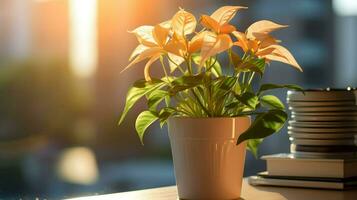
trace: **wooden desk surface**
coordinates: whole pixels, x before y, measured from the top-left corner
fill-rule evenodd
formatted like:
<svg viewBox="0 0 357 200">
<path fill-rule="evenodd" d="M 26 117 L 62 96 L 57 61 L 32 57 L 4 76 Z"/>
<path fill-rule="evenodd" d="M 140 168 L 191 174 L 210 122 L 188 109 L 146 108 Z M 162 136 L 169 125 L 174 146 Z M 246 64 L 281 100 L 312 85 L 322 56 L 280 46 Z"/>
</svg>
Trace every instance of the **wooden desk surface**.
<svg viewBox="0 0 357 200">
<path fill-rule="evenodd" d="M 292 188 L 274 187 L 254 187 L 249 185 L 245 179 L 243 184 L 242 195 L 242 200 L 310 200 L 357 200 L 357 190 L 342 191 L 332 190 L 303 189 Z M 77 198 L 71 200 L 177 200 L 177 191 L 176 186 L 169 186 L 160 188 L 150 189 L 128 192 L 111 194 Z"/>
</svg>

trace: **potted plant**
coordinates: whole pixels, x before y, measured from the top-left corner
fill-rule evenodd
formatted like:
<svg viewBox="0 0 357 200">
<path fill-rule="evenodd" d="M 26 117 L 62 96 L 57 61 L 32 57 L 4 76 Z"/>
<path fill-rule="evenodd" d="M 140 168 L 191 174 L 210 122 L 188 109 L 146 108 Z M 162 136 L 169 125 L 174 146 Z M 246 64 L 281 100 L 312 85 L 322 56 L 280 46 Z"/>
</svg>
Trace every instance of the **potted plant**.
<svg viewBox="0 0 357 200">
<path fill-rule="evenodd" d="M 261 79 L 268 63 L 275 61 L 286 63 L 302 71 L 295 59 L 287 49 L 280 45 L 280 41 L 269 34 L 287 26 L 264 20 L 253 23 L 245 32 L 239 32 L 236 27 L 229 23 L 238 11 L 248 8 L 239 6 L 224 6 L 215 11 L 212 15 L 202 15 L 198 23 L 194 15 L 182 9 L 177 12 L 171 20 L 152 26 L 141 26 L 132 31 L 140 43 L 129 58 L 131 62 L 124 70 L 143 60 L 148 60 L 144 69 L 145 79 L 136 81 L 128 92 L 124 109 L 118 124 L 123 121 L 127 113 L 139 99 L 146 98 L 148 108 L 138 115 L 135 125 L 139 137 L 142 143 L 145 131 L 152 123 L 158 121 L 161 127 L 167 123 L 168 125 L 179 197 L 183 199 L 235 199 L 240 198 L 246 146 L 255 156 L 262 139 L 280 130 L 287 119 L 287 115 L 284 110 L 284 104 L 275 96 L 265 94 L 267 90 L 282 88 L 301 90 L 297 85 L 261 84 L 258 90 L 253 90 L 252 83 Z M 151 77 L 150 72 L 152 65 L 156 60 L 160 63 L 164 77 L 156 78 Z M 199 31 L 195 30 L 199 22 L 203 28 Z M 227 61 L 222 69 L 220 61 Z M 254 116 L 255 121 L 251 123 L 250 116 Z"/>
</svg>

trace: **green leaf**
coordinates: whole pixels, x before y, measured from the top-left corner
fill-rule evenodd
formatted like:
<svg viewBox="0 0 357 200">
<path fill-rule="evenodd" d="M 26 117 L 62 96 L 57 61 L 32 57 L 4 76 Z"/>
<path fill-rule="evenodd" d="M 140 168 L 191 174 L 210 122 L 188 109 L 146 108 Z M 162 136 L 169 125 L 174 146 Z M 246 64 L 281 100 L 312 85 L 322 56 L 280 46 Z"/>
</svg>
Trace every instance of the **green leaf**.
<svg viewBox="0 0 357 200">
<path fill-rule="evenodd" d="M 161 109 L 159 116 L 160 122 L 160 127 L 162 128 L 163 126 L 166 122 L 169 117 L 173 115 L 176 111 L 175 109 L 168 107 L 163 107 L 165 108 Z"/>
<path fill-rule="evenodd" d="M 226 91 L 230 91 L 237 81 L 238 80 L 237 77 L 222 77 L 218 79 L 218 89 Z"/>
<path fill-rule="evenodd" d="M 167 107 L 169 107 L 171 102 L 171 100 L 170 96 L 165 96 L 165 103 Z"/>
<path fill-rule="evenodd" d="M 240 95 L 235 94 L 237 95 L 235 95 L 236 99 L 245 105 L 252 109 L 255 109 L 258 104 L 259 104 L 259 100 L 257 96 L 253 93 L 249 92 L 246 92 Z"/>
<path fill-rule="evenodd" d="M 284 88 L 300 91 L 304 91 L 303 88 L 297 85 L 291 84 L 285 84 L 281 85 L 277 84 L 262 84 L 258 92 L 258 95 L 263 92 L 268 90 Z"/>
<path fill-rule="evenodd" d="M 156 115 L 156 114 L 150 111 L 142 111 L 138 116 L 136 120 L 135 127 L 141 142 L 143 145 L 143 140 L 144 134 L 147 128 L 158 119 L 159 119 Z"/>
<path fill-rule="evenodd" d="M 284 110 L 285 108 L 284 104 L 280 101 L 280 99 L 273 95 L 265 95 L 260 98 L 260 102 L 262 106 L 274 109 L 277 109 Z"/>
<path fill-rule="evenodd" d="M 202 72 L 202 74 L 191 76 L 183 76 L 176 79 L 172 82 L 172 87 L 169 92 L 171 94 L 169 95 L 174 95 L 179 92 L 188 89 L 195 87 L 199 85 L 203 84 L 204 78 L 205 76 Z"/>
<path fill-rule="evenodd" d="M 261 77 L 264 73 L 266 64 L 265 61 L 265 59 L 264 58 L 260 59 L 256 58 L 257 59 L 253 59 L 251 62 L 253 65 L 254 66 L 259 70 L 257 71 L 260 75 Z"/>
<path fill-rule="evenodd" d="M 262 76 L 265 70 L 265 59 L 261 59 L 254 57 L 249 57 L 243 60 L 237 55 L 234 53 L 232 53 L 232 58 L 235 68 L 238 72 L 245 72 L 252 71 L 257 73 L 261 76 Z"/>
<path fill-rule="evenodd" d="M 169 94 L 167 91 L 156 89 L 158 90 L 153 91 L 147 96 L 148 102 L 148 106 L 149 110 L 154 111 L 156 111 L 156 109 L 159 103 L 166 98 Z"/>
<path fill-rule="evenodd" d="M 242 133 L 238 139 L 237 144 L 239 144 L 244 141 L 246 140 L 253 139 L 257 139 L 264 138 L 274 133 L 279 131 L 284 125 L 288 117 L 286 113 L 284 111 L 280 110 L 268 110 L 270 111 L 264 113 L 258 114 L 255 120 L 248 130 L 247 130 L 243 133 Z"/>
<path fill-rule="evenodd" d="M 144 80 L 140 80 L 136 82 L 135 82 L 133 86 L 129 90 L 126 97 L 126 101 L 125 106 L 119 121 L 118 124 L 119 125 L 122 123 L 129 110 L 133 107 L 136 102 L 145 95 L 162 87 L 166 84 L 166 83 L 160 80 L 153 80 L 149 82 L 148 82 Z"/>
<path fill-rule="evenodd" d="M 249 139 L 247 142 L 247 148 L 254 156 L 256 159 L 258 156 L 258 146 L 262 143 L 263 139 Z"/>
<path fill-rule="evenodd" d="M 206 61 L 203 66 L 207 69 L 211 69 L 213 75 L 217 77 L 218 77 L 222 76 L 223 72 L 222 74 L 222 69 L 220 63 L 219 64 L 218 59 L 215 58 L 211 59 L 211 66 L 208 66 Z M 201 56 L 198 54 L 193 54 L 192 57 L 193 62 L 198 65 L 200 65 L 201 60 Z"/>
<path fill-rule="evenodd" d="M 241 102 L 233 101 L 235 102 L 231 102 L 226 105 L 225 106 L 226 109 L 232 109 L 237 107 L 240 103 Z"/>
<path fill-rule="evenodd" d="M 215 59 L 213 62 L 215 63 L 211 66 L 212 74 L 217 77 L 218 77 L 222 76 L 223 72 L 222 74 L 222 69 L 220 63 L 218 62 L 219 61 Z"/>
</svg>

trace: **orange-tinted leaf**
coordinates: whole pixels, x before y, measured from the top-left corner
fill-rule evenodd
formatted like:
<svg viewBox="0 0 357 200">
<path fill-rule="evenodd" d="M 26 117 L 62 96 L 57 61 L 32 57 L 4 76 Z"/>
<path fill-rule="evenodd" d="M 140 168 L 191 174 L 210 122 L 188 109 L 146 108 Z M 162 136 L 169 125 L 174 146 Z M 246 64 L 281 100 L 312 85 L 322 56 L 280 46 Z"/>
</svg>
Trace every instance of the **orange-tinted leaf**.
<svg viewBox="0 0 357 200">
<path fill-rule="evenodd" d="M 147 81 L 151 81 L 150 70 L 150 68 L 153 62 L 154 62 L 161 56 L 160 53 L 156 53 L 158 54 L 153 55 L 146 64 L 144 70 L 144 74 L 146 82 Z"/>
<path fill-rule="evenodd" d="M 208 33 L 204 35 L 202 47 L 201 52 L 201 60 L 200 65 L 202 66 L 206 60 L 210 58 L 210 57 L 222 52 L 230 48 L 233 44 L 233 43 L 229 35 L 228 34 L 224 34 L 216 35 L 215 33 L 209 32 Z"/>
<path fill-rule="evenodd" d="M 245 34 L 241 32 L 236 31 L 232 32 L 235 37 L 236 37 L 238 41 L 234 42 L 234 45 L 241 47 L 244 52 L 250 51 L 249 50 L 249 46 L 248 41 Z"/>
<path fill-rule="evenodd" d="M 142 61 L 159 53 L 163 53 L 163 50 L 161 48 L 157 47 L 153 47 L 145 50 L 140 54 L 136 57 L 135 58 L 132 62 L 121 71 L 122 72 L 126 70 L 135 64 Z"/>
<path fill-rule="evenodd" d="M 277 44 L 279 41 L 277 40 L 273 37 L 268 34 L 257 34 L 257 40 L 259 40 L 260 41 L 259 48 L 262 49 L 269 47 L 269 46 Z"/>
<path fill-rule="evenodd" d="M 170 30 L 161 26 L 162 25 L 156 25 L 153 30 L 153 33 L 152 33 L 155 40 L 158 45 L 162 47 L 166 44 L 168 38 L 169 32 Z"/>
<path fill-rule="evenodd" d="M 289 27 L 286 25 L 281 25 L 268 20 L 260 20 L 262 21 L 258 21 L 249 26 L 247 30 L 247 37 L 250 38 L 255 38 L 254 34 L 257 33 L 265 33 L 267 34 L 273 31 L 284 28 Z"/>
<path fill-rule="evenodd" d="M 222 25 L 220 28 L 220 31 L 219 32 L 223 34 L 228 34 L 234 32 L 232 31 L 236 31 L 236 28 L 232 25 L 228 24 L 224 24 L 226 25 Z"/>
<path fill-rule="evenodd" d="M 194 32 L 197 24 L 196 18 L 191 13 L 184 11 L 186 10 L 181 9 L 176 13 L 172 19 L 172 28 L 175 33 L 180 36 L 184 36 L 190 34 Z"/>
<path fill-rule="evenodd" d="M 149 26 L 145 25 L 137 28 L 132 31 L 130 31 L 130 33 L 134 33 L 136 36 L 139 42 L 140 43 L 150 47 L 156 46 L 156 44 L 152 34 L 154 28 L 153 26 Z"/>
<path fill-rule="evenodd" d="M 183 57 L 187 51 L 186 43 L 184 39 L 179 37 L 176 37 L 175 34 L 174 35 L 168 43 L 164 46 L 164 50 L 165 50 L 170 53 L 175 54 L 175 55 Z"/>
<path fill-rule="evenodd" d="M 203 41 L 203 39 L 204 35 L 209 31 L 205 31 L 201 32 L 197 34 L 193 37 L 189 43 L 188 53 L 189 51 L 189 53 L 193 53 L 201 49 Z"/>
<path fill-rule="evenodd" d="M 132 59 L 146 50 L 150 48 L 151 47 L 144 46 L 146 45 L 139 44 L 132 53 L 129 58 L 129 61 L 133 60 Z"/>
<path fill-rule="evenodd" d="M 165 21 L 159 24 L 164 28 L 169 29 L 173 28 L 172 27 L 172 20 L 169 20 Z"/>
<path fill-rule="evenodd" d="M 275 48 L 267 47 L 268 48 L 260 49 L 255 55 L 259 57 L 264 57 L 269 54 L 274 53 L 272 52 L 276 49 Z"/>
<path fill-rule="evenodd" d="M 272 45 L 269 47 L 274 48 L 274 51 L 272 53 L 265 56 L 266 59 L 282 62 L 288 64 L 296 68 L 300 71 L 302 72 L 303 71 L 302 69 L 293 56 L 286 48 L 280 45 Z"/>
<path fill-rule="evenodd" d="M 221 25 L 227 24 L 235 15 L 238 10 L 243 9 L 247 9 L 247 7 L 235 6 L 223 6 L 215 11 L 215 12 L 210 16 Z"/>
<path fill-rule="evenodd" d="M 218 22 L 209 16 L 205 15 L 202 15 L 200 21 L 201 24 L 205 27 L 211 30 L 212 30 L 217 33 L 219 32 L 220 26 Z"/>
<path fill-rule="evenodd" d="M 257 40 L 248 40 L 248 45 L 249 51 L 250 49 L 253 53 L 257 52 L 259 47 L 258 42 Z"/>
</svg>

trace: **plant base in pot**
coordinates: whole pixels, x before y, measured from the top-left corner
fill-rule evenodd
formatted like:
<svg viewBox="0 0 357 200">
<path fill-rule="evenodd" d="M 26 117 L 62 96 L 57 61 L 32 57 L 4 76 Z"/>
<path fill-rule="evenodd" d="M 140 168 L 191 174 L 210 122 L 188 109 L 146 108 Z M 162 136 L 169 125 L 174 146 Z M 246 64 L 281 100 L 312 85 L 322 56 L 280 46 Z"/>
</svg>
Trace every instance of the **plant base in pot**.
<svg viewBox="0 0 357 200">
<path fill-rule="evenodd" d="M 215 199 L 226 200 L 239 199 L 241 192 L 244 165 L 246 149 L 246 142 L 236 145 L 239 135 L 249 128 L 250 124 L 250 117 L 222 118 L 195 118 L 173 117 L 169 119 L 169 134 L 174 164 L 176 180 L 180 199 Z"/>
<path fill-rule="evenodd" d="M 287 120 L 284 104 L 276 96 L 265 94 L 269 90 L 283 88 L 302 90 L 299 86 L 288 84 L 281 85 L 266 83 L 254 88 L 252 83 L 258 83 L 262 78 L 269 62 L 276 61 L 286 63 L 301 71 L 303 70 L 288 50 L 274 37 L 269 33 L 288 27 L 268 20 L 260 20 L 249 26 L 246 31 L 241 32 L 229 23 L 239 10 L 244 10 L 248 8 L 241 6 L 224 6 L 214 11 L 210 16 L 201 14 L 199 22 L 193 14 L 181 9 L 169 20 L 152 26 L 144 25 L 132 30 L 140 43 L 130 57 L 131 62 L 123 71 L 142 61 L 147 60 L 144 70 L 144 79 L 136 81 L 127 93 L 125 106 L 118 124 L 121 124 L 129 110 L 142 98 L 147 99 L 147 108 L 137 116 L 135 127 L 142 144 L 144 137 L 145 131 L 152 123 L 159 122 L 162 128 L 168 122 L 179 197 L 183 199 L 213 199 L 226 200 L 240 198 L 242 182 L 246 146 L 256 157 L 258 146 L 264 138 L 279 131 Z M 164 76 L 157 78 L 151 77 L 150 69 L 157 66 L 151 66 L 160 61 Z M 230 63 L 224 66 L 219 63 L 224 53 L 224 63 Z M 205 28 L 198 31 L 196 29 L 198 22 Z M 254 122 L 250 123 L 250 117 L 241 116 L 254 116 Z"/>
</svg>

